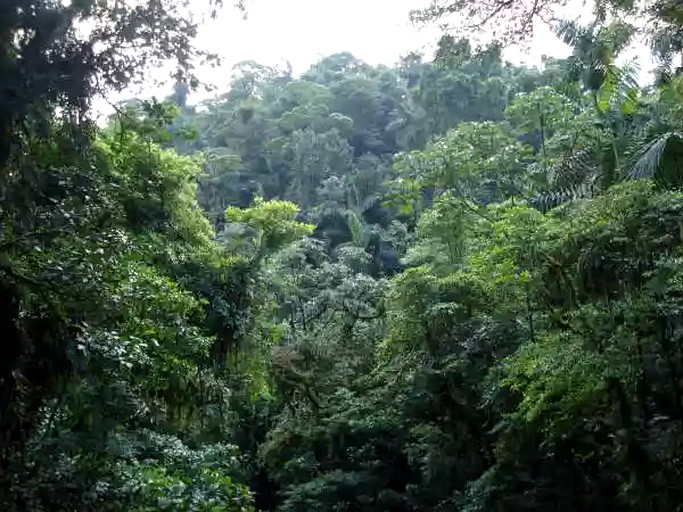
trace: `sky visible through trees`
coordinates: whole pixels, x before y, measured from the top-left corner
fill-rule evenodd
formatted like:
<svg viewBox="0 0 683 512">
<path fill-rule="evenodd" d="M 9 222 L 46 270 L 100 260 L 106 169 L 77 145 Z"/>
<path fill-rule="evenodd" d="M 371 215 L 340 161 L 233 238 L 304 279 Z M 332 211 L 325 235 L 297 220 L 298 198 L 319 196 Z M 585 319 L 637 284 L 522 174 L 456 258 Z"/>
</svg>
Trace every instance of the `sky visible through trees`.
<svg viewBox="0 0 683 512">
<path fill-rule="evenodd" d="M 391 65 L 413 50 L 429 54 L 435 50 L 436 44 L 443 30 L 444 23 L 412 23 L 409 14 L 412 10 L 426 7 L 429 2 L 375 0 L 368 2 L 357 0 L 341 3 L 310 0 L 293 0 L 289 3 L 275 0 L 251 0 L 243 17 L 230 8 L 220 10 L 216 19 L 207 18 L 201 2 L 196 0 L 191 4 L 202 20 L 198 38 L 199 46 L 220 56 L 222 63 L 219 67 L 201 65 L 199 75 L 203 83 L 220 89 L 228 83 L 232 66 L 243 60 L 252 60 L 274 67 L 291 65 L 295 74 L 301 73 L 324 56 L 347 50 L 368 63 Z M 562 42 L 546 24 L 537 20 L 535 24 L 536 35 L 522 45 L 508 45 L 503 54 L 508 61 L 541 67 L 542 57 L 565 58 L 571 51 L 570 47 Z M 640 42 L 620 57 L 625 61 L 637 59 L 640 66 L 639 78 L 644 83 L 651 81 L 650 73 L 653 67 L 647 48 Z M 162 71 L 150 73 L 159 83 L 137 87 L 115 97 L 120 99 L 141 94 L 148 96 L 168 93 L 171 85 Z M 564 16 L 575 18 L 578 14 L 589 23 L 591 11 L 584 2 L 578 0 L 567 3 L 561 11 Z M 104 116 L 110 114 L 113 108 L 105 101 L 99 101 L 96 107 Z M 192 102 L 212 96 L 213 92 L 202 90 L 192 96 Z M 492 34 L 485 32 L 477 37 L 481 41 L 491 40 Z"/>
</svg>

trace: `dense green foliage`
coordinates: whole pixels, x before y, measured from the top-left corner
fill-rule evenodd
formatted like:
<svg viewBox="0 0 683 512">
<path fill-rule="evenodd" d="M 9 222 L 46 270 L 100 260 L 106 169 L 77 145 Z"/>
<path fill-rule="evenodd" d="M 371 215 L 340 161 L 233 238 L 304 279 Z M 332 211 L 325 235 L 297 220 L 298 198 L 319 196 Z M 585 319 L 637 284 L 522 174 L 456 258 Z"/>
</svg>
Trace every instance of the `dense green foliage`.
<svg viewBox="0 0 683 512">
<path fill-rule="evenodd" d="M 188 105 L 195 27 L 174 2 L 27 2 L 15 0 L 0 8 L 0 131 L 0 333 L 0 506 L 1 510 L 359 511 L 683 511 L 683 174 L 683 80 L 670 65 L 682 25 L 679 6 L 662 2 L 645 10 L 655 24 L 646 30 L 662 63 L 656 86 L 638 87 L 632 66 L 617 66 L 617 58 L 637 32 L 620 13 L 640 8 L 628 2 L 599 3 L 594 24 L 559 23 L 556 31 L 575 49 L 569 58 L 534 70 L 502 62 L 500 45 L 473 48 L 467 40 L 444 36 L 432 61 L 413 53 L 393 67 L 369 65 L 346 53 L 326 57 L 301 76 L 249 62 L 238 65 L 225 92 L 200 105 Z M 165 101 L 129 101 L 101 128 L 88 121 L 88 104 L 99 90 L 124 87 L 142 74 L 145 65 L 168 59 L 178 64 L 174 94 Z M 509 34 L 523 35 L 514 22 L 552 10 L 555 2 L 535 2 L 532 13 L 495 0 L 477 3 L 471 17 L 510 16 Z M 455 2 L 423 17 L 465 12 L 473 2 Z"/>
</svg>

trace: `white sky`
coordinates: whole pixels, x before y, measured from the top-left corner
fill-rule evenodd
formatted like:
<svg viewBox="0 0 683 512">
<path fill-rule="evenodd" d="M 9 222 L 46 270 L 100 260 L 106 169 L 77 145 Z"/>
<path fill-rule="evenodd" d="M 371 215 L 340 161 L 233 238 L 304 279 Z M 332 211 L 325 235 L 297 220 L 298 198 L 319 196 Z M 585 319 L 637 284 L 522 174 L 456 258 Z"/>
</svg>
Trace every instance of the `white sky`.
<svg viewBox="0 0 683 512">
<path fill-rule="evenodd" d="M 370 64 L 392 64 L 411 51 L 422 51 L 430 58 L 435 43 L 441 32 L 438 26 L 418 27 L 410 24 L 409 10 L 423 7 L 429 0 L 247 0 L 247 15 L 246 19 L 225 0 L 226 5 L 215 20 L 208 20 L 200 26 L 197 43 L 199 47 L 219 55 L 223 64 L 218 68 L 203 68 L 199 70 L 199 78 L 224 92 L 229 82 L 232 66 L 242 60 L 253 60 L 265 65 L 284 67 L 287 61 L 292 65 L 295 74 L 301 73 L 322 57 L 337 52 L 348 51 Z M 556 38 L 547 27 L 539 25 L 529 49 L 507 48 L 503 56 L 512 62 L 540 65 L 542 55 L 561 57 L 569 55 L 569 48 Z M 133 90 L 116 98 L 109 98 L 114 101 L 135 96 L 165 95 L 170 89 L 159 89 L 155 86 L 148 85 L 141 89 Z M 199 5 L 205 5 L 205 0 L 192 0 Z M 649 69 L 649 64 L 640 62 L 643 68 Z"/>
<path fill-rule="evenodd" d="M 440 33 L 438 26 L 418 27 L 409 22 L 409 10 L 425 6 L 425 0 L 249 0 L 247 20 L 242 19 L 231 9 L 224 9 L 218 20 L 206 24 L 201 28 L 199 42 L 200 46 L 220 53 L 228 60 L 236 61 L 252 59 L 265 64 L 275 64 L 288 60 L 292 63 L 295 73 L 303 71 L 321 57 L 337 52 L 348 51 L 371 64 L 385 63 L 391 64 L 410 51 L 422 49 L 435 42 Z M 563 45 L 551 35 L 545 42 L 551 41 L 548 51 L 562 51 Z"/>
</svg>

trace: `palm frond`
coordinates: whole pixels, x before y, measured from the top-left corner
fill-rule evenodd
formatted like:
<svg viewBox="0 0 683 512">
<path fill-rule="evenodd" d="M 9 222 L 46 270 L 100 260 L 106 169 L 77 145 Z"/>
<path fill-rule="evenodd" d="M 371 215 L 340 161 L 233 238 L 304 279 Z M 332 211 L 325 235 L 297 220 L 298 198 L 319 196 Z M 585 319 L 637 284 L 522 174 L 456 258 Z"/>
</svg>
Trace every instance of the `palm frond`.
<svg viewBox="0 0 683 512">
<path fill-rule="evenodd" d="M 540 211 L 545 213 L 551 209 L 566 203 L 577 200 L 592 197 L 596 188 L 593 183 L 584 183 L 576 185 L 563 187 L 553 190 L 549 190 L 540 192 L 534 195 L 530 201 L 530 205 Z"/>
<path fill-rule="evenodd" d="M 606 112 L 611 106 L 621 109 L 624 114 L 631 114 L 637 110 L 637 105 L 639 94 L 639 87 L 637 81 L 639 69 L 638 65 L 634 62 L 628 63 L 620 67 L 615 65 L 601 62 L 595 62 L 593 66 L 595 70 L 602 74 L 604 78 L 601 86 L 597 93 L 597 98 L 598 106 L 602 112 Z"/>
<path fill-rule="evenodd" d="M 601 167 L 596 164 L 594 152 L 590 149 L 584 149 L 570 153 L 550 172 L 551 182 L 549 189 L 536 193 L 529 201 L 531 206 L 545 212 L 564 203 L 593 196 L 601 175 Z"/>
<path fill-rule="evenodd" d="M 586 148 L 569 153 L 553 170 L 553 184 L 563 186 L 577 185 L 583 183 L 596 181 L 600 174 L 600 169 L 596 162 L 594 151 L 590 148 Z"/>
<path fill-rule="evenodd" d="M 364 230 L 362 222 L 358 216 L 353 211 L 347 211 L 346 218 L 349 230 L 352 236 L 352 240 L 354 244 L 358 246 L 362 245 L 362 242 Z"/>
<path fill-rule="evenodd" d="M 586 36 L 586 30 L 574 21 L 568 20 L 561 20 L 554 29 L 556 36 L 566 44 L 573 47 L 577 45 L 580 40 Z"/>
<path fill-rule="evenodd" d="M 683 156 L 683 132 L 668 132 L 648 142 L 637 155 L 637 159 L 628 174 L 628 179 L 640 179 L 647 178 L 656 179 L 670 185 L 680 185 L 683 181 L 683 177 L 678 164 Z"/>
</svg>

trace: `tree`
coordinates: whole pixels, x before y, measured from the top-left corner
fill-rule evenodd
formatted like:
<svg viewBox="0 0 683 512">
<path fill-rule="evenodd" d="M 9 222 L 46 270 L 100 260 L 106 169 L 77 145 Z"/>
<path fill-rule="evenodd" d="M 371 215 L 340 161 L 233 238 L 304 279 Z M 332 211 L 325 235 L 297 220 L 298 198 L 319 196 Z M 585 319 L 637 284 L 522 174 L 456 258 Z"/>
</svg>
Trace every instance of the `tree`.
<svg viewBox="0 0 683 512">
<path fill-rule="evenodd" d="M 333 175 L 340 175 L 347 171 L 351 164 L 351 148 L 335 128 L 320 135 L 308 129 L 293 133 L 287 150 L 291 155 L 291 168 L 295 170 L 293 174 L 293 179 L 287 192 L 287 196 L 294 199 L 304 208 L 309 209 L 315 202 L 316 191 L 325 179 Z"/>
<path fill-rule="evenodd" d="M 411 12 L 413 20 L 421 22 L 431 22 L 451 17 L 458 17 L 457 22 L 465 31 L 472 30 L 480 31 L 485 28 L 493 27 L 494 38 L 499 38 L 505 41 L 516 41 L 529 37 L 533 32 L 535 19 L 539 19 L 549 23 L 553 21 L 556 10 L 561 3 L 555 0 L 543 0 L 531 2 L 524 1 L 518 2 L 506 0 L 489 0 L 481 2 L 467 0 L 455 2 L 448 0 L 440 0 L 432 3 L 428 8 Z"/>
<path fill-rule="evenodd" d="M 24 214 L 17 204 L 4 214 L 3 248 L 12 256 L 4 261 L 1 286 L 17 296 L 14 308 L 5 311 L 5 322 L 14 329 L 6 339 L 9 357 L 3 361 L 0 433 L 2 437 L 0 503 L 8 510 L 80 509 L 100 506 L 112 510 L 129 509 L 143 510 L 159 506 L 189 508 L 197 500 L 205 506 L 230 503 L 231 510 L 249 510 L 251 498 L 243 486 L 232 480 L 239 470 L 225 458 L 235 451 L 229 444 L 206 434 L 225 419 L 214 412 L 216 403 L 225 400 L 227 388 L 211 364 L 211 352 L 218 343 L 210 329 L 201 296 L 181 281 L 191 267 L 197 280 L 222 265 L 232 265 L 233 276 L 244 271 L 237 262 L 229 262 L 211 242 L 212 230 L 196 204 L 194 180 L 199 170 L 196 160 L 160 149 L 139 133 L 114 131 L 102 134 L 88 149 L 72 143 L 70 131 L 31 146 L 31 151 L 13 162 L 20 170 L 6 186 L 9 197 L 49 197 Z M 41 179 L 33 189 L 24 188 L 27 172 L 37 167 Z"/>
<path fill-rule="evenodd" d="M 27 158 L 26 163 L 49 161 L 59 183 L 73 167 L 87 173 L 88 193 L 102 209 L 90 210 L 77 201 L 44 206 L 61 229 L 73 215 L 85 222 L 52 237 L 40 230 L 12 256 L 3 282 L 25 291 L 5 326 L 24 330 L 39 341 L 30 397 L 16 394 L 9 409 L 15 426 L 33 420 L 30 438 L 9 443 L 6 457 L 24 495 L 46 504 L 55 498 L 53 482 L 76 482 L 67 505 L 92 504 L 92 489 L 104 481 L 113 491 L 97 491 L 102 502 L 193 508 L 192 495 L 205 507 L 249 507 L 248 482 L 260 509 L 393 511 L 676 510 L 681 507 L 681 261 L 681 79 L 674 76 L 647 89 L 636 86 L 629 68 L 614 63 L 635 32 L 619 17 L 629 5 L 605 4 L 593 25 L 557 24 L 574 49 L 572 56 L 541 71 L 504 64 L 501 43 L 475 48 L 470 41 L 444 36 L 432 63 L 412 54 L 394 68 L 368 65 L 345 53 L 325 58 L 300 78 L 250 62 L 241 66 L 229 90 L 167 126 L 172 109 L 157 102 L 131 104 L 127 117 L 101 136 L 88 166 L 54 147 Z M 452 9 L 473 8 L 472 19 L 552 13 L 554 3 L 459 3 Z M 186 151 L 203 150 L 203 154 L 183 158 L 154 144 L 175 145 L 179 128 L 196 123 L 198 138 Z M 74 329 L 41 338 L 33 333 L 46 312 L 56 312 L 49 325 Z M 35 478 L 34 468 L 54 452 L 68 462 Z M 198 194 L 218 233 L 214 233 L 195 203 L 192 182 L 203 164 Z M 59 290 L 32 288 L 24 278 L 50 283 L 64 275 L 69 283 Z M 107 233 L 110 221 L 126 235 L 107 245 L 92 233 Z M 86 349 L 62 350 L 87 335 Z M 23 216 L 16 221 L 17 232 L 30 233 Z M 102 248 L 112 265 L 96 266 Z M 51 269 L 50 279 L 27 271 Z M 37 368 L 54 377 L 40 381 Z M 37 239 L 43 252 L 29 250 Z M 140 434 L 153 431 L 154 443 Z"/>
<path fill-rule="evenodd" d="M 49 1 L 29 2 L 22 0 L 5 2 L 0 12 L 3 21 L 0 27 L 1 55 L 0 68 L 4 77 L 0 124 L 0 164 L 5 164 L 25 138 L 21 127 L 37 123 L 44 129 L 49 127 L 53 108 L 60 107 L 66 118 L 83 119 L 93 95 L 112 90 L 121 90 L 133 82 L 141 80 L 150 67 L 169 60 L 175 63 L 175 77 L 191 80 L 190 69 L 192 60 L 201 54 L 191 45 L 197 27 L 188 12 L 186 3 L 163 1 L 134 5 L 88 0 L 67 4 Z"/>
<path fill-rule="evenodd" d="M 299 238 L 312 231 L 313 226 L 295 220 L 298 210 L 295 204 L 283 201 L 266 201 L 261 198 L 257 198 L 253 207 L 245 209 L 230 207 L 225 211 L 226 221 L 230 223 L 244 225 L 251 234 L 252 244 L 257 255 L 264 256 Z"/>
</svg>

